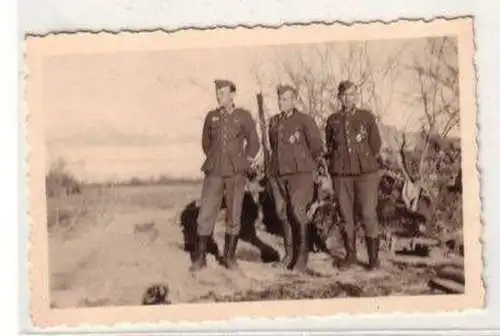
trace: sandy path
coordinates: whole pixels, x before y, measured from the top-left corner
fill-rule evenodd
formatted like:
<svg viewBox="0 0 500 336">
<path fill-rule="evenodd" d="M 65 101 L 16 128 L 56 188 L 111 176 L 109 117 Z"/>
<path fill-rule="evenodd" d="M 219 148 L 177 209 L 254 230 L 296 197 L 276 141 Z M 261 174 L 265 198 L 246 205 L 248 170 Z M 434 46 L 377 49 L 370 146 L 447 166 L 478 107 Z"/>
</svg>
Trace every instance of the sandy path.
<svg viewBox="0 0 500 336">
<path fill-rule="evenodd" d="M 170 301 L 175 302 L 185 302 L 194 300 L 212 290 L 222 293 L 228 293 L 247 288 L 251 288 L 258 283 L 273 281 L 281 272 L 259 262 L 249 262 L 241 261 L 242 271 L 232 272 L 221 267 L 212 255 L 208 256 L 209 268 L 194 277 L 188 270 L 189 255 L 183 251 L 181 227 L 177 224 L 178 214 L 171 210 L 158 210 L 120 207 L 113 209 L 112 215 L 101 217 L 98 225 L 80 224 L 89 228 L 69 237 L 60 233 L 50 234 L 50 256 L 52 300 L 53 305 L 60 308 L 66 307 L 104 305 L 138 305 L 146 288 L 154 283 L 166 283 L 170 289 Z M 240 242 L 239 250 L 246 249 L 248 254 L 258 257 L 259 253 L 256 248 L 244 242 Z M 218 225 L 216 236 L 217 242 L 222 249 L 222 225 Z M 138 231 L 137 227 L 149 223 L 154 224 L 146 231 Z"/>
<path fill-rule="evenodd" d="M 219 265 L 213 256 L 208 255 L 208 268 L 194 276 L 188 270 L 190 262 L 188 253 L 183 250 L 183 239 L 179 218 L 181 209 L 193 199 L 198 190 L 192 187 L 172 201 L 164 202 L 155 194 L 150 197 L 154 205 L 144 203 L 144 197 L 136 191 L 128 194 L 127 203 L 122 200 L 104 203 L 105 209 L 97 214 L 79 217 L 74 230 L 69 236 L 63 228 L 55 228 L 50 232 L 49 256 L 50 260 L 52 305 L 59 308 L 110 305 L 139 305 L 146 289 L 154 283 L 167 284 L 170 290 L 169 298 L 173 303 L 201 301 L 210 294 L 221 296 L 252 290 L 265 289 L 278 284 L 301 283 L 310 288 L 336 282 L 351 284 L 371 282 L 394 283 L 395 293 L 405 280 L 407 271 L 402 271 L 387 261 L 382 250 L 383 270 L 376 272 L 367 272 L 361 267 L 350 271 L 340 272 L 332 266 L 332 258 L 324 253 L 311 254 L 309 265 L 316 276 L 298 275 L 293 272 L 276 269 L 260 261 L 260 252 L 256 247 L 240 240 L 237 253 L 241 267 L 241 271 L 229 271 Z M 283 254 L 281 238 L 263 232 L 258 232 L 259 238 Z M 215 239 L 221 251 L 223 247 L 223 211 L 216 226 Z M 359 249 L 358 256 L 361 261 L 367 260 L 364 247 Z M 425 282 L 416 285 L 416 292 L 425 287 Z"/>
<path fill-rule="evenodd" d="M 53 239 L 51 246 L 53 305 L 60 308 L 70 307 L 110 305 L 136 305 L 140 303 L 145 289 L 153 283 L 161 283 L 168 284 L 170 291 L 169 299 L 173 302 L 199 301 L 199 298 L 211 292 L 222 295 L 253 289 L 264 288 L 270 284 L 303 277 L 292 272 L 276 269 L 259 261 L 240 261 L 241 271 L 229 271 L 218 265 L 214 257 L 209 255 L 207 269 L 193 276 L 188 270 L 189 255 L 182 250 L 180 226 L 175 225 L 176 213 L 160 210 L 147 212 L 122 209 L 119 213 L 114 215 L 107 221 L 79 236 L 65 241 Z M 334 281 L 341 280 L 351 282 L 355 280 L 357 271 L 340 273 L 332 267 L 330 257 L 323 254 L 311 255 L 310 267 L 317 273 Z M 239 242 L 238 254 L 245 250 L 245 255 L 252 254 L 258 255 L 256 248 L 244 242 Z M 144 232 L 134 232 L 137 224 L 154 223 L 154 227 Z M 223 234 L 219 228 L 216 235 L 216 240 L 221 249 L 223 245 Z"/>
</svg>

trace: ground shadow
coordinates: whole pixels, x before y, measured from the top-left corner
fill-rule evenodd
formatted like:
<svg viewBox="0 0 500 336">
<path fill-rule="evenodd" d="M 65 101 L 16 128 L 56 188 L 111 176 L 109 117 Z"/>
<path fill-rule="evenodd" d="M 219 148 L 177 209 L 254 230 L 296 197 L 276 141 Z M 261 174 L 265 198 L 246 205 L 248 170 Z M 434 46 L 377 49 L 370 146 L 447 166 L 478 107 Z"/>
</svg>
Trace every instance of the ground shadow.
<svg viewBox="0 0 500 336">
<path fill-rule="evenodd" d="M 275 203 L 271 189 L 267 187 L 267 182 L 265 178 L 254 182 L 259 184 L 261 188 L 256 192 L 245 191 L 242 208 L 240 239 L 259 249 L 261 262 L 268 263 L 279 261 L 280 256 L 277 250 L 272 246 L 262 240 L 257 233 L 257 225 L 262 225 L 262 229 L 268 233 L 279 237 L 283 237 L 283 226 L 276 213 Z M 339 220 L 335 213 L 337 210 L 333 204 L 325 204 L 317 210 L 316 214 L 309 226 L 309 248 L 310 252 L 323 252 L 331 254 L 326 245 L 326 239 L 332 226 L 336 224 Z M 199 205 L 195 200 L 186 205 L 181 214 L 180 219 L 184 241 L 184 251 L 191 253 L 192 258 L 195 249 L 196 239 L 196 221 L 199 210 Z M 216 243 L 212 237 L 209 241 L 207 248 L 207 252 L 214 255 L 219 261 L 221 257 Z M 221 206 L 221 210 L 227 208 L 224 201 Z M 293 222 L 292 227 L 298 227 Z"/>
<path fill-rule="evenodd" d="M 283 225 L 277 214 L 273 194 L 266 177 L 251 182 L 260 184 L 260 191 L 254 196 L 249 192 L 245 194 L 243 209 L 242 224 L 242 239 L 245 239 L 260 249 L 262 256 L 262 260 L 275 261 L 279 256 L 273 248 L 266 244 L 262 245 L 262 241 L 258 237 L 256 233 L 256 225 L 259 209 L 261 212 L 261 220 L 264 230 L 268 233 L 279 237 L 283 237 Z M 308 243 L 310 252 L 321 252 L 330 253 L 326 245 L 327 232 L 331 227 L 331 225 L 336 219 L 332 212 L 336 209 L 330 204 L 326 204 L 318 209 L 312 221 L 308 227 Z M 296 230 L 298 226 L 289 209 L 288 217 L 291 219 L 293 233 L 297 234 Z M 324 232 L 319 228 L 328 227 Z"/>
<path fill-rule="evenodd" d="M 180 220 L 180 224 L 181 224 L 184 243 L 184 251 L 190 253 L 191 261 L 194 261 L 197 232 L 197 225 L 196 223 L 199 211 L 199 206 L 196 201 L 192 201 L 186 205 L 181 213 Z M 218 246 L 212 235 L 207 243 L 207 253 L 212 254 L 216 259 L 220 263 L 222 263 L 222 257 L 218 248 Z"/>
<path fill-rule="evenodd" d="M 274 262 L 279 260 L 279 254 L 276 249 L 261 240 L 258 236 L 256 230 L 256 223 L 259 213 L 259 206 L 254 200 L 252 196 L 249 192 L 245 192 L 243 203 L 242 218 L 240 237 L 241 240 L 249 243 L 257 248 L 260 252 L 260 259 L 264 262 Z M 195 248 L 197 231 L 197 218 L 199 211 L 199 206 L 195 200 L 186 205 L 181 214 L 180 219 L 184 243 L 184 250 L 190 254 L 193 261 Z M 222 258 L 216 242 L 212 236 L 207 243 L 207 252 L 215 256 L 221 264 Z M 221 211 L 226 208 L 224 202 L 221 207 Z"/>
<path fill-rule="evenodd" d="M 262 205 L 257 203 L 250 192 L 245 192 L 243 202 L 242 219 L 240 235 L 240 239 L 256 247 L 260 252 L 260 257 L 262 262 L 267 263 L 279 261 L 280 256 L 276 249 L 263 241 L 258 237 L 256 228 L 259 211 L 262 211 L 263 220 L 273 215 L 275 209 L 264 208 Z M 276 222 L 270 222 L 273 223 L 273 226 L 268 226 L 272 229 L 267 232 L 276 231 Z M 259 195 L 259 203 L 260 203 L 261 195 Z M 269 227 L 264 224 L 266 228 Z M 262 197 L 266 197 L 263 194 Z"/>
</svg>

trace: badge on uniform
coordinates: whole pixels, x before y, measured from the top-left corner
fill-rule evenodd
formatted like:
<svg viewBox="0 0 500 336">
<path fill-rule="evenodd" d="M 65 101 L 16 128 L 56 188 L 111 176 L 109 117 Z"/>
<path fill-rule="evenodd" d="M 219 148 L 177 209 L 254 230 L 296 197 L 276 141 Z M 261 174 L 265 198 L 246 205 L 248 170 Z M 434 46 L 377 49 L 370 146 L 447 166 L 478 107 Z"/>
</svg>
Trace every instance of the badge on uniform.
<svg viewBox="0 0 500 336">
<path fill-rule="evenodd" d="M 361 125 L 359 132 L 356 136 L 356 140 L 358 143 L 366 139 L 367 135 L 367 131 L 364 125 Z"/>
<path fill-rule="evenodd" d="M 294 143 L 298 142 L 300 139 L 300 133 L 297 131 L 291 135 L 289 139 L 289 142 L 293 144 Z"/>
</svg>

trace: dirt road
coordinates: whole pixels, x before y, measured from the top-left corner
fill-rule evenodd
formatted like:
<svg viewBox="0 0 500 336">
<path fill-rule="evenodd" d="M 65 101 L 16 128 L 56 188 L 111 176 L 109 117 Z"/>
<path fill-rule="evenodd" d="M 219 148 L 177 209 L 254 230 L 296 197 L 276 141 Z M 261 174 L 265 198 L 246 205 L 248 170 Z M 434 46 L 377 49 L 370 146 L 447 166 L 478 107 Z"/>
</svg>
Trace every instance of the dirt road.
<svg viewBox="0 0 500 336">
<path fill-rule="evenodd" d="M 179 220 L 183 208 L 199 196 L 200 186 L 186 184 L 169 186 L 129 187 L 101 190 L 86 190 L 80 195 L 49 202 L 49 249 L 51 305 L 58 308 L 111 305 L 139 305 L 147 287 L 155 283 L 167 284 L 170 290 L 169 299 L 173 302 L 227 301 L 313 297 L 327 297 L 420 294 L 428 292 L 426 282 L 431 275 L 426 269 L 410 269 L 393 265 L 386 261 L 382 250 L 383 267 L 380 271 L 368 273 L 361 266 L 357 269 L 341 273 L 332 266 L 332 257 L 324 253 L 312 254 L 310 264 L 312 274 L 304 275 L 273 268 L 271 264 L 262 262 L 259 248 L 241 240 L 237 252 L 241 267 L 241 271 L 229 271 L 220 266 L 212 255 L 208 256 L 208 268 L 195 276 L 188 272 L 189 254 L 184 250 L 182 229 Z M 281 238 L 258 230 L 257 235 L 266 244 L 273 247 L 281 256 L 283 252 Z M 216 227 L 215 238 L 220 250 L 223 248 L 223 226 L 220 221 Z M 360 261 L 366 260 L 364 249 L 360 249 L 359 256 Z"/>
</svg>

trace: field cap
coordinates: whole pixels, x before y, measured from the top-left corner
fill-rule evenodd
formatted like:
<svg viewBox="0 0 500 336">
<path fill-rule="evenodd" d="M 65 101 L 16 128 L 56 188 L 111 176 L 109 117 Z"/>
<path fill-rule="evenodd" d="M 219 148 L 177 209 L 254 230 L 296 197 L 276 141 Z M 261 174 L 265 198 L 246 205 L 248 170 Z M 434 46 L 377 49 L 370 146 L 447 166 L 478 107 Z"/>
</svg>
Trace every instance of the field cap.
<svg viewBox="0 0 500 336">
<path fill-rule="evenodd" d="M 232 81 L 224 79 L 217 79 L 213 82 L 215 83 L 215 88 L 218 89 L 225 87 L 230 87 L 230 90 L 234 92 L 235 90 L 236 92 L 236 85 Z"/>
<path fill-rule="evenodd" d="M 288 91 L 290 91 L 294 93 L 294 95 L 297 95 L 297 91 L 293 86 L 285 84 L 286 85 L 281 84 L 279 85 L 277 85 L 276 90 L 278 96 L 280 96 L 284 93 Z"/>
<path fill-rule="evenodd" d="M 343 93 L 352 87 L 356 87 L 356 86 L 352 81 L 348 80 L 344 80 L 339 83 L 337 93 L 338 96 L 342 95 Z"/>
</svg>

